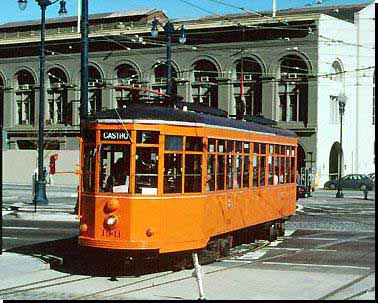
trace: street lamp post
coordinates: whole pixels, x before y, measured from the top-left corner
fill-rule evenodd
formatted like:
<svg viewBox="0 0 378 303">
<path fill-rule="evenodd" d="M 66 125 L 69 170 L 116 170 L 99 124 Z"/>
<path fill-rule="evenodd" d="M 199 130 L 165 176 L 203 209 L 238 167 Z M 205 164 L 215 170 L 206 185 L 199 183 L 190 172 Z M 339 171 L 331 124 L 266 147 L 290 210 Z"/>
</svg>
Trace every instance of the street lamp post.
<svg viewBox="0 0 378 303">
<path fill-rule="evenodd" d="M 160 25 L 164 30 L 167 34 L 168 43 L 167 46 L 167 90 L 167 95 L 169 95 L 169 105 L 172 106 L 173 104 L 172 92 L 173 92 L 172 69 L 172 36 L 175 30 L 173 23 L 169 21 L 164 25 L 157 19 L 155 18 L 152 22 L 151 34 L 153 38 L 157 38 L 158 34 L 158 26 Z M 180 35 L 179 40 L 180 44 L 186 44 L 186 35 L 185 30 L 183 25 L 178 31 Z"/>
<path fill-rule="evenodd" d="M 41 9 L 41 31 L 40 54 L 40 87 L 39 110 L 39 121 L 38 144 L 38 179 L 35 184 L 35 192 L 34 196 L 33 201 L 35 205 L 40 204 L 48 204 L 48 200 L 46 194 L 46 178 L 43 164 L 44 154 L 44 116 L 45 112 L 44 108 L 45 98 L 45 40 L 46 18 L 46 8 L 60 1 L 59 15 L 62 16 L 67 13 L 65 5 L 66 4 L 65 0 L 35 0 Z M 21 10 L 25 10 L 27 5 L 28 0 L 18 0 L 19 7 Z"/>
<path fill-rule="evenodd" d="M 341 181 L 342 171 L 342 159 L 343 151 L 342 147 L 343 135 L 343 116 L 345 112 L 345 107 L 347 99 L 347 98 L 344 94 L 340 94 L 338 97 L 339 106 L 340 122 L 340 147 L 339 162 L 338 169 L 339 167 L 338 176 L 338 187 L 336 195 L 336 198 L 342 198 L 344 197 L 342 189 Z"/>
</svg>

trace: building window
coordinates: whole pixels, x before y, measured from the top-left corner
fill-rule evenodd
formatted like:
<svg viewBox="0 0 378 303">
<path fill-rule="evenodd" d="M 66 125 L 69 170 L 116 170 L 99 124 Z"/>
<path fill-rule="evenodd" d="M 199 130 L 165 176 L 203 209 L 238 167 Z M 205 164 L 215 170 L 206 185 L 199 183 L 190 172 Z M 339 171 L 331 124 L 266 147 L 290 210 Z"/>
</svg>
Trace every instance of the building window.
<svg viewBox="0 0 378 303">
<path fill-rule="evenodd" d="M 166 93 L 167 83 L 167 66 L 165 63 L 161 63 L 157 65 L 156 65 L 154 69 L 154 80 L 152 85 L 152 89 L 159 92 L 164 93 Z M 172 93 L 173 95 L 177 95 L 177 87 L 175 79 L 177 78 L 177 73 L 176 69 L 172 66 Z"/>
<path fill-rule="evenodd" d="M 218 106 L 218 86 L 216 80 L 218 76 L 218 71 L 215 65 L 211 62 L 207 60 L 198 60 L 193 66 L 193 73 L 194 77 L 192 85 L 192 91 L 193 103 L 200 104 L 205 106 L 217 108 Z"/>
<path fill-rule="evenodd" d="M 72 123 L 72 111 L 69 107 L 68 101 L 67 86 L 67 78 L 65 74 L 61 69 L 57 68 L 53 68 L 48 71 L 49 82 L 48 95 L 48 115 L 47 124 L 64 124 L 66 125 Z"/>
<path fill-rule="evenodd" d="M 330 123 L 334 124 L 339 123 L 339 119 L 338 102 L 338 96 L 333 96 L 331 95 L 329 100 L 330 110 Z"/>
<path fill-rule="evenodd" d="M 280 63 L 280 72 L 279 76 L 280 80 L 278 84 L 279 120 L 281 121 L 286 122 L 303 122 L 307 125 L 308 115 L 308 81 L 307 79 L 308 69 L 305 61 L 298 56 L 290 55 L 283 58 Z"/>
<path fill-rule="evenodd" d="M 35 97 L 35 93 L 34 88 L 35 83 L 34 79 L 32 75 L 29 71 L 25 70 L 20 70 L 22 71 L 17 72 L 15 76 L 17 83 L 17 88 L 15 93 L 16 115 L 17 113 L 16 120 L 17 125 L 30 125 L 34 124 Z"/>
<path fill-rule="evenodd" d="M 55 90 L 49 91 L 48 102 L 48 115 L 47 124 L 63 124 L 67 125 L 67 124 L 71 123 L 72 112 L 71 112 L 67 102 L 67 92 L 64 90 L 57 90 L 53 89 Z"/>
<path fill-rule="evenodd" d="M 30 90 L 26 91 L 22 91 L 16 92 L 16 96 L 17 116 L 17 124 L 20 125 L 30 125 L 34 123 L 34 93 Z"/>
<path fill-rule="evenodd" d="M 89 76 L 88 88 L 89 102 L 89 112 L 92 114 L 102 110 L 102 90 L 100 87 L 101 81 L 102 83 L 102 78 L 100 73 L 95 67 L 91 66 L 90 66 L 88 70 Z"/>
<path fill-rule="evenodd" d="M 235 68 L 236 72 L 233 77 L 234 96 L 236 104 L 243 103 L 243 106 L 238 106 L 239 109 L 243 109 L 244 113 L 241 114 L 252 115 L 256 115 L 262 112 L 262 83 L 261 79 L 262 71 L 261 66 L 254 60 L 250 58 L 244 58 L 237 61 Z M 238 112 L 237 115 L 241 115 Z"/>
<path fill-rule="evenodd" d="M 121 86 L 127 86 L 131 87 L 140 86 L 139 83 L 138 73 L 134 67 L 128 64 L 121 64 L 115 69 L 116 75 L 116 85 Z M 121 108 L 125 107 L 132 102 L 137 102 L 139 98 L 139 91 L 133 90 L 128 89 L 119 87 L 115 89 L 115 92 L 117 108 Z"/>
<path fill-rule="evenodd" d="M 330 78 L 331 80 L 341 82 L 343 81 L 343 72 L 342 67 L 340 63 L 341 62 L 335 61 L 332 65 L 331 69 Z"/>
</svg>

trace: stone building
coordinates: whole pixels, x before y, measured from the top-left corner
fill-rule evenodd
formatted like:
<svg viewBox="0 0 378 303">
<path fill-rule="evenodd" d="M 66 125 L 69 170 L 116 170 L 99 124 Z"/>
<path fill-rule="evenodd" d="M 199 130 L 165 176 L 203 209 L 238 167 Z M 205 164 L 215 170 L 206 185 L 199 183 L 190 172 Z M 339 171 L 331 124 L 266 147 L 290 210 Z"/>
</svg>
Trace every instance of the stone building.
<svg viewBox="0 0 378 303">
<path fill-rule="evenodd" d="M 263 12 L 259 15 L 251 13 L 199 18 L 174 22 L 177 30 L 183 25 L 187 31 L 187 42 L 183 45 L 179 44 L 179 31 L 173 35 L 173 61 L 174 93 L 188 101 L 228 111 L 229 117 L 244 115 L 262 115 L 277 122 L 278 126 L 295 131 L 299 138 L 298 167 L 312 167 L 318 186 L 338 175 L 338 157 L 342 156 L 343 173 L 369 173 L 374 171 L 375 143 L 374 125 L 375 121 L 375 15 L 374 4 L 366 4 L 283 10 L 272 16 L 272 12 Z M 137 98 L 138 92 L 113 87 L 120 84 L 165 92 L 165 69 L 167 38 L 162 30 L 156 39 L 151 37 L 151 22 L 156 17 L 164 24 L 169 18 L 161 10 L 146 10 L 90 15 L 90 27 L 89 108 L 92 113 L 106 108 L 123 107 Z M 3 107 L 6 137 L 5 168 L 5 182 L 30 182 L 29 177 L 36 164 L 36 146 L 38 141 L 39 85 L 39 20 L 0 25 L 0 102 Z M 60 170 L 71 169 L 77 164 L 78 153 L 80 82 L 80 35 L 77 31 L 77 17 L 47 20 L 45 121 L 46 125 L 46 154 L 57 153 L 61 156 Z M 342 153 L 340 146 L 340 128 L 338 98 L 342 93 L 346 95 L 347 101 L 343 127 L 344 136 Z M 76 184 L 76 177 L 57 177 L 57 183 Z M 11 164 L 20 159 L 29 159 L 22 164 L 14 176 Z"/>
</svg>

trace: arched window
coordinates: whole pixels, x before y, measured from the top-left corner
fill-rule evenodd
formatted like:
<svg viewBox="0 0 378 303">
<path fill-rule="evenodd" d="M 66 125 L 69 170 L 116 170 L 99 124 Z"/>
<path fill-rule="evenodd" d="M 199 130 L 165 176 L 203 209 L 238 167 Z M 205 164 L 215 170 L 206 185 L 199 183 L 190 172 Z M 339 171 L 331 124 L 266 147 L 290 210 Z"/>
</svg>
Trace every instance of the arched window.
<svg viewBox="0 0 378 303">
<path fill-rule="evenodd" d="M 237 61 L 235 66 L 235 70 L 233 82 L 234 90 L 234 95 L 237 106 L 237 110 L 244 110 L 244 114 L 249 115 L 256 115 L 262 112 L 262 80 L 261 82 L 262 70 L 260 64 L 253 59 L 249 58 L 242 58 Z M 237 115 L 242 115 L 242 113 L 237 113 Z M 237 105 L 241 104 L 241 106 Z"/>
<path fill-rule="evenodd" d="M 15 122 L 19 125 L 33 125 L 35 121 L 34 117 L 35 105 L 35 90 L 34 92 L 35 81 L 33 75 L 29 71 L 25 70 L 21 70 L 15 74 L 16 84 L 15 96 L 16 112 L 16 117 Z"/>
<path fill-rule="evenodd" d="M 49 84 L 47 89 L 48 99 L 48 115 L 47 124 L 63 124 L 65 125 L 72 124 L 72 108 L 68 104 L 67 81 L 68 83 L 67 77 L 63 70 L 59 68 L 52 68 L 47 72 Z"/>
<path fill-rule="evenodd" d="M 307 126 L 308 116 L 308 82 L 307 78 L 308 70 L 306 62 L 298 56 L 294 55 L 289 55 L 282 58 L 280 62 L 279 75 L 280 80 L 278 84 L 279 110 L 279 120 L 285 122 L 303 122 Z"/>
<path fill-rule="evenodd" d="M 152 86 L 153 90 L 160 91 L 158 92 L 166 93 L 167 79 L 167 67 L 166 63 L 158 63 L 154 68 L 154 80 Z M 172 84 L 173 88 L 172 93 L 173 95 L 177 95 L 177 85 L 175 80 L 177 77 L 177 72 L 174 66 L 172 66 L 172 77 L 173 79 Z"/>
<path fill-rule="evenodd" d="M 89 112 L 93 114 L 94 113 L 102 110 L 102 90 L 99 85 L 100 85 L 102 81 L 102 77 L 100 72 L 97 68 L 93 66 L 89 66 L 88 70 L 89 78 L 88 86 L 89 100 Z"/>
<path fill-rule="evenodd" d="M 134 86 L 139 83 L 139 78 L 137 70 L 133 66 L 129 64 L 122 64 L 117 66 L 115 70 L 117 79 L 117 85 Z M 126 107 L 129 103 L 137 100 L 139 96 L 139 92 L 127 89 L 117 88 L 116 91 L 116 103 L 117 108 L 121 108 Z"/>
<path fill-rule="evenodd" d="M 194 82 L 192 82 L 192 92 L 193 102 L 199 104 L 205 105 L 205 106 L 217 108 L 218 106 L 218 86 L 216 80 L 219 74 L 217 68 L 213 62 L 203 59 L 199 60 L 192 65 Z"/>
<path fill-rule="evenodd" d="M 343 80 L 343 70 L 341 65 L 339 61 L 334 61 L 331 67 L 330 79 L 334 81 L 342 82 Z"/>
</svg>

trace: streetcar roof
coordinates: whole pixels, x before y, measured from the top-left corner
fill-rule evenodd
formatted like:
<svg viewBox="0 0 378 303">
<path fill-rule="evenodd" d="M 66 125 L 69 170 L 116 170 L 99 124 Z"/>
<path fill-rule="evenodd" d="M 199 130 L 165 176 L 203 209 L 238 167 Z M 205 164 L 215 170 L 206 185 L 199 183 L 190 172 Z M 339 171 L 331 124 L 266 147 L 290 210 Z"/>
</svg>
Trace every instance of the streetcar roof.
<svg viewBox="0 0 378 303">
<path fill-rule="evenodd" d="M 200 113 L 147 104 L 134 104 L 125 108 L 112 109 L 99 112 L 89 116 L 89 121 L 96 121 L 99 123 L 128 123 L 127 119 L 135 123 L 137 119 L 139 123 L 143 123 L 139 120 L 146 120 L 151 122 L 158 121 L 161 123 L 173 124 L 186 125 L 194 124 L 192 126 L 204 125 L 202 126 L 230 128 L 268 134 L 272 135 L 297 138 L 296 132 L 276 127 L 272 127 L 252 122 L 250 122 Z"/>
</svg>

